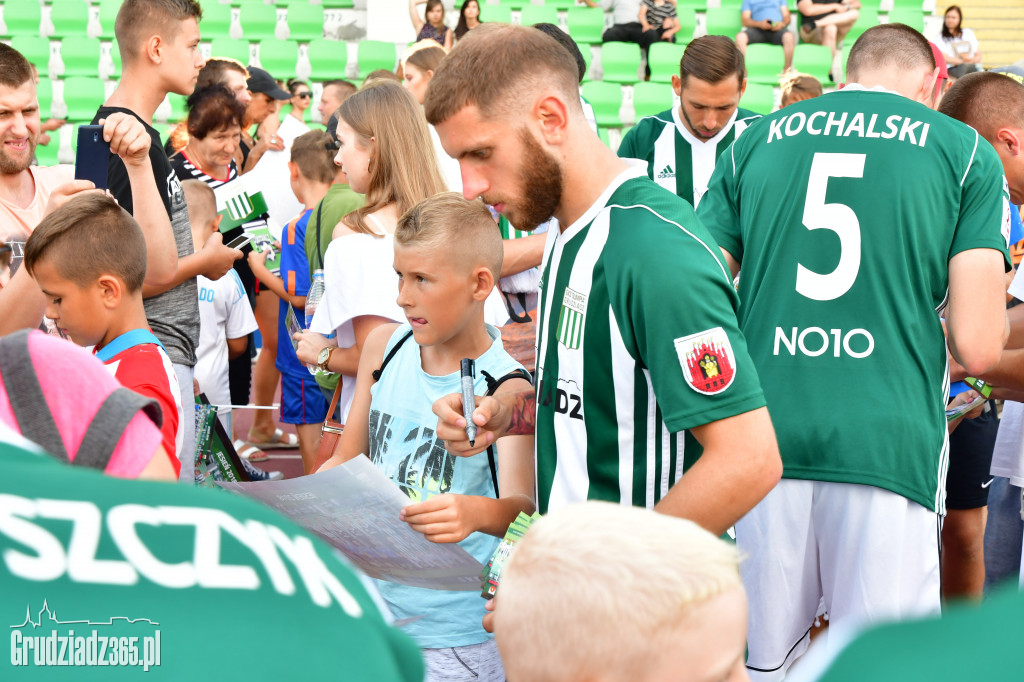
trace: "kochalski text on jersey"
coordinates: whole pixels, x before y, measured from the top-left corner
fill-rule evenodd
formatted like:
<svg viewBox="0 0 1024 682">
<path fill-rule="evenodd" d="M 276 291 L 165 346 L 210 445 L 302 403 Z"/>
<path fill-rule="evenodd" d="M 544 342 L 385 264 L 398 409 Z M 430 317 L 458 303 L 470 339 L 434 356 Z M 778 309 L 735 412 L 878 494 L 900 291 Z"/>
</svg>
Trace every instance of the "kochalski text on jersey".
<svg viewBox="0 0 1024 682">
<path fill-rule="evenodd" d="M 869 119 L 865 113 L 815 111 L 809 115 L 802 112 L 798 112 L 770 121 L 768 135 L 766 143 L 801 134 L 848 137 L 895 139 L 921 147 L 925 146 L 930 124 L 896 114 L 888 116 L 871 113 Z"/>
</svg>

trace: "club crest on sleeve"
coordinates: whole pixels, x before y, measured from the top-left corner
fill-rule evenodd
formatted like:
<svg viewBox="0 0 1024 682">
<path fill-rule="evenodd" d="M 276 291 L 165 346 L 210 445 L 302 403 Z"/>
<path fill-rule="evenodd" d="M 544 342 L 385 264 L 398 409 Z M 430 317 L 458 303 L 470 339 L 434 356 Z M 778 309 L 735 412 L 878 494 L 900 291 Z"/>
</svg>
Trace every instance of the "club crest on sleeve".
<svg viewBox="0 0 1024 682">
<path fill-rule="evenodd" d="M 686 382 L 693 390 L 706 395 L 713 395 L 723 392 L 732 384 L 736 370 L 735 357 L 728 337 L 723 328 L 717 327 L 699 333 L 675 339 L 674 344 Z"/>
</svg>

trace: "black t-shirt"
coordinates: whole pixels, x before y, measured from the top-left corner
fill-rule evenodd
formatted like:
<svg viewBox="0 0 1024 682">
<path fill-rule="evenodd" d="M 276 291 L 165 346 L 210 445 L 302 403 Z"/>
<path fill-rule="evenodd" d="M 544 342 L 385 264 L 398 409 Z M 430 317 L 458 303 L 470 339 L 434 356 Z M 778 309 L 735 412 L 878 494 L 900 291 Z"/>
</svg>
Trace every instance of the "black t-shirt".
<svg viewBox="0 0 1024 682">
<path fill-rule="evenodd" d="M 172 363 L 192 367 L 195 363 L 199 334 L 198 292 L 194 277 L 164 293 L 145 299 L 147 319 L 154 333 L 162 343 Z M 154 173 L 154 178 L 171 222 L 179 259 L 194 253 L 187 207 L 181 185 L 164 152 L 159 133 L 135 113 L 125 108 L 102 106 L 93 119 L 94 124 L 116 112 L 132 115 L 143 123 L 152 140 L 149 154 Z M 126 168 L 118 156 L 111 155 L 108 168 L 108 188 L 119 204 L 129 212 L 133 213 L 131 188 Z"/>
</svg>

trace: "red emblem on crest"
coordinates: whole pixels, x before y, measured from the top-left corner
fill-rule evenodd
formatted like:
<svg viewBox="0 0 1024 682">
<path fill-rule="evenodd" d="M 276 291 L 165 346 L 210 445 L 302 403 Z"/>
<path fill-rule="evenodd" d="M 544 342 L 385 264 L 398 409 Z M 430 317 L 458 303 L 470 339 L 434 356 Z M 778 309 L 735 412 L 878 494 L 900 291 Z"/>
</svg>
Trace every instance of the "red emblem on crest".
<svg viewBox="0 0 1024 682">
<path fill-rule="evenodd" d="M 732 383 L 736 372 L 734 356 L 727 335 L 721 327 L 675 340 L 675 344 L 687 383 L 695 390 L 703 394 L 712 395 L 722 392 Z"/>
</svg>

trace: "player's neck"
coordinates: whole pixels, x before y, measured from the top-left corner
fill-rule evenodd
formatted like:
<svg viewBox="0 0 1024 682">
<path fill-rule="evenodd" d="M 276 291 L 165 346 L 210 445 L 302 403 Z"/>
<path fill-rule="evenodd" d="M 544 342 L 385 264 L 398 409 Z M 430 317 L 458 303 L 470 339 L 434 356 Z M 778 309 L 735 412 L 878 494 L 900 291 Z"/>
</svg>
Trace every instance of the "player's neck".
<svg viewBox="0 0 1024 682">
<path fill-rule="evenodd" d="M 920 101 L 921 79 L 917 74 L 890 70 L 860 71 L 856 76 L 855 80 L 851 79 L 850 84 L 855 83 L 867 89 L 881 88 L 901 95 L 915 101 Z"/>
<path fill-rule="evenodd" d="M 601 140 L 588 128 L 584 131 L 578 131 L 578 140 L 569 140 L 566 149 L 572 151 L 565 155 L 563 163 L 563 188 L 561 201 L 555 211 L 560 227 L 563 231 L 581 217 L 593 204 L 615 178 L 628 168 L 628 165 L 600 141 Z"/>
<path fill-rule="evenodd" d="M 35 183 L 31 172 L 27 169 L 13 174 L 0 173 L 0 198 L 21 208 L 27 207 L 32 201 L 35 195 Z"/>
<path fill-rule="evenodd" d="M 105 106 L 124 108 L 131 111 L 148 124 L 152 124 L 155 112 L 168 93 L 161 85 L 154 85 L 160 82 L 156 73 L 144 73 L 134 70 L 125 70 L 117 86 L 105 103 Z"/>
<path fill-rule="evenodd" d="M 476 360 L 492 346 L 492 340 L 484 324 L 483 305 L 479 304 L 466 325 L 450 339 L 433 345 L 420 347 L 421 366 L 425 373 L 435 376 L 444 376 L 460 370 L 461 359 L 468 358 Z"/>
<path fill-rule="evenodd" d="M 310 209 L 316 206 L 326 195 L 330 187 L 330 184 L 319 183 L 310 181 L 300 176 L 296 183 L 296 196 L 303 205 L 305 209 Z"/>
</svg>

